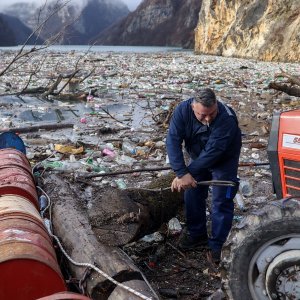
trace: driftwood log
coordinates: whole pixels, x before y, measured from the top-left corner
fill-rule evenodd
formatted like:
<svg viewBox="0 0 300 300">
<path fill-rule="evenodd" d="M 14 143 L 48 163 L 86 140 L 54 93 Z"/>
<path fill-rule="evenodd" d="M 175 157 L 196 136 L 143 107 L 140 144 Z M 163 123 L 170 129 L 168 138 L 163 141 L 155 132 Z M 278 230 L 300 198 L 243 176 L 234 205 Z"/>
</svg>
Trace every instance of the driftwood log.
<svg viewBox="0 0 300 300">
<path fill-rule="evenodd" d="M 182 203 L 182 198 L 180 194 L 169 191 L 158 192 L 145 190 L 134 189 L 123 191 L 116 189 L 108 191 L 100 191 L 93 187 L 89 187 L 89 193 L 79 189 L 80 187 L 57 175 L 51 175 L 46 178 L 44 187 L 53 202 L 52 209 L 52 219 L 54 232 L 61 240 L 67 252 L 75 261 L 93 263 L 110 276 L 126 285 L 127 282 L 134 289 L 149 297 L 156 299 L 157 297 L 144 280 L 141 273 L 131 260 L 116 246 L 125 244 L 153 231 L 159 228 L 161 224 L 176 215 L 177 210 Z M 94 299 L 140 299 L 138 297 L 112 283 L 108 280 L 94 271 L 84 279 L 87 293 Z M 70 263 L 69 268 L 72 276 L 80 280 L 86 275 L 86 268 L 78 267 Z M 168 186 L 171 178 L 167 178 L 165 182 L 161 178 L 147 188 L 156 188 L 160 185 Z"/>
<path fill-rule="evenodd" d="M 268 88 L 277 90 L 285 93 L 292 96 L 300 97 L 300 78 L 296 76 L 290 74 L 286 72 L 281 69 L 281 73 L 276 74 L 275 77 L 276 78 L 282 77 L 286 78 L 289 84 L 279 83 L 274 82 L 270 82 Z"/>
<path fill-rule="evenodd" d="M 286 84 L 281 84 L 273 82 L 270 82 L 268 88 L 269 88 L 277 90 L 281 92 L 283 92 L 291 96 L 300 97 L 300 87 L 292 87 Z"/>
<path fill-rule="evenodd" d="M 21 127 L 2 129 L 1 128 L 0 133 L 8 131 L 18 133 L 24 133 L 35 132 L 41 130 L 55 130 L 67 128 L 71 128 L 75 125 L 74 124 L 68 123 L 54 123 L 52 124 L 46 124 L 36 125 L 28 127 Z"/>
</svg>

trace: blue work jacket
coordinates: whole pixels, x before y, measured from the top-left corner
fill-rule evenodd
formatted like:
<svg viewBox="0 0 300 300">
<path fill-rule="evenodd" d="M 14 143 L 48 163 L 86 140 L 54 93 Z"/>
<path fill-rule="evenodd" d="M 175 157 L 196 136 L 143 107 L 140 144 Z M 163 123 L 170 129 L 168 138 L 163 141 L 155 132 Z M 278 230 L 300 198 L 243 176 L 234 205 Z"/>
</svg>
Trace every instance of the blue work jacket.
<svg viewBox="0 0 300 300">
<path fill-rule="evenodd" d="M 218 108 L 218 112 L 216 118 L 207 126 L 198 121 L 191 107 L 194 98 L 192 98 L 180 103 L 176 108 L 171 119 L 166 141 L 167 151 L 171 167 L 179 178 L 188 173 L 194 176 L 201 173 L 201 169 L 207 169 L 214 168 L 224 160 L 235 159 L 239 157 L 241 146 L 241 132 L 238 126 L 238 121 L 235 113 L 231 108 L 219 101 L 217 102 Z M 191 162 L 187 167 L 185 163 L 182 148 L 183 142 L 186 149 L 191 158 Z"/>
</svg>

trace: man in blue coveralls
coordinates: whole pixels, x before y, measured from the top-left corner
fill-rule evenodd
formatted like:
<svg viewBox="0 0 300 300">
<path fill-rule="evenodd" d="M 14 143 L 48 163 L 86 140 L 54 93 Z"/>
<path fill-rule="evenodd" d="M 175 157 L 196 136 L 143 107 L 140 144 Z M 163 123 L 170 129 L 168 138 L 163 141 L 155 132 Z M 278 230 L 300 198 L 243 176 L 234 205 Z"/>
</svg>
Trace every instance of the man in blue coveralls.
<svg viewBox="0 0 300 300">
<path fill-rule="evenodd" d="M 184 190 L 186 221 L 187 228 L 182 234 L 179 245 L 182 249 L 187 250 L 208 244 L 210 249 L 209 255 L 216 264 L 220 261 L 221 249 L 227 237 L 232 225 L 234 206 L 233 200 L 238 188 L 237 172 L 241 145 L 241 133 L 236 115 L 232 109 L 216 99 L 215 93 L 211 89 L 207 88 L 198 91 L 195 97 L 182 102 L 176 107 L 171 120 L 166 141 L 167 151 L 172 169 L 177 174 L 172 183 L 171 188 L 178 191 Z M 206 200 L 208 196 L 208 186 L 199 186 L 197 182 L 208 180 L 225 180 L 237 182 L 235 187 L 214 186 L 212 190 L 212 202 L 211 217 L 212 225 L 210 238 L 208 239 L 206 223 Z M 190 162 L 186 166 L 182 149 L 183 142 L 186 150 L 190 157 Z"/>
</svg>

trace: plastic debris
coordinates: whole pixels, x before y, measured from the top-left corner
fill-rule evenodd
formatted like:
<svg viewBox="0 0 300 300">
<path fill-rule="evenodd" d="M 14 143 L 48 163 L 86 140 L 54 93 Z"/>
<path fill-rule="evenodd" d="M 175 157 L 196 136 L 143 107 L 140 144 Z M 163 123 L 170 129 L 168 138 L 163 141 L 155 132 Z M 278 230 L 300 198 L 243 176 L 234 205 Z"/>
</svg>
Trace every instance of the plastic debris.
<svg viewBox="0 0 300 300">
<path fill-rule="evenodd" d="M 122 179 L 118 179 L 114 181 L 116 182 L 114 183 L 116 183 L 118 188 L 121 189 L 126 189 L 127 187 L 127 186 L 124 180 Z"/>
<path fill-rule="evenodd" d="M 252 186 L 250 182 L 245 180 L 241 180 L 240 182 L 239 189 L 240 193 L 244 196 L 248 197 L 253 195 L 253 190 Z"/>
<path fill-rule="evenodd" d="M 125 154 L 134 155 L 135 155 L 137 151 L 136 147 L 137 146 L 128 139 L 124 139 L 123 143 L 122 144 L 122 150 L 123 150 Z"/>
<path fill-rule="evenodd" d="M 72 146 L 57 144 L 55 144 L 55 151 L 59 151 L 58 152 L 66 154 L 66 153 L 73 154 L 79 154 L 83 152 L 84 150 L 83 146 L 79 147 L 80 148 L 75 148 Z"/>
<path fill-rule="evenodd" d="M 240 193 L 237 193 L 234 199 L 236 203 L 241 211 L 245 211 L 245 203 L 243 197 Z"/>
<path fill-rule="evenodd" d="M 164 240 L 164 238 L 159 232 L 155 232 L 152 234 L 146 235 L 140 239 L 140 241 L 149 242 L 147 243 L 155 242 L 159 242 Z"/>
<path fill-rule="evenodd" d="M 108 156 L 112 158 L 114 158 L 116 155 L 114 151 L 107 148 L 103 149 L 102 153 L 104 156 Z"/>
<path fill-rule="evenodd" d="M 84 124 L 88 123 L 87 122 L 87 118 L 83 117 L 81 119 L 80 117 L 80 122 Z"/>
<path fill-rule="evenodd" d="M 178 219 L 174 217 L 175 218 L 170 219 L 168 223 L 168 229 L 170 234 L 173 235 L 179 234 L 182 231 L 182 227 Z"/>
</svg>

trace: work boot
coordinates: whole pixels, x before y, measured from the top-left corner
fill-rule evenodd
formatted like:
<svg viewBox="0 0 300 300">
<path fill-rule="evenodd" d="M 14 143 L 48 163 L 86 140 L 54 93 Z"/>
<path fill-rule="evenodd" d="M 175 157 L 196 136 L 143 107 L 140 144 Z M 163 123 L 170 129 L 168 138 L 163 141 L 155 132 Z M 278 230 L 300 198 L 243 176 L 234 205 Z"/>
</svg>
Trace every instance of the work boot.
<svg viewBox="0 0 300 300">
<path fill-rule="evenodd" d="M 217 250 L 209 250 L 207 253 L 207 260 L 211 263 L 216 265 L 220 265 L 219 264 L 221 260 L 221 249 Z"/>
<path fill-rule="evenodd" d="M 207 235 L 203 235 L 195 237 L 190 235 L 187 231 L 184 231 L 180 237 L 179 243 L 178 245 L 181 249 L 186 250 L 191 250 L 199 247 L 203 247 L 207 246 L 208 242 L 208 238 Z"/>
</svg>

